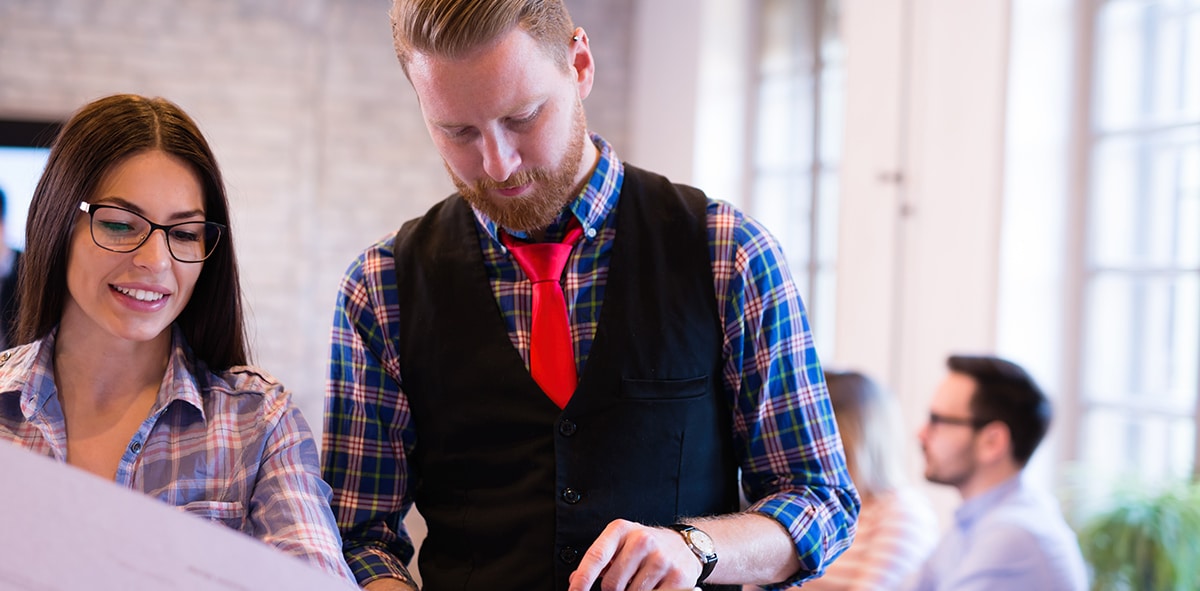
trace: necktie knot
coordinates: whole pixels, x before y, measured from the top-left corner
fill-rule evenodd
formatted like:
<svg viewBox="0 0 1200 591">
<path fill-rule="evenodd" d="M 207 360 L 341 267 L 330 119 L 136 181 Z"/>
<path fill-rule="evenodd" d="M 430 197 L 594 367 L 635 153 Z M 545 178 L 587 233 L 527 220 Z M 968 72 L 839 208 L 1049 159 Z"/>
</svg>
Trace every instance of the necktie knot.
<svg viewBox="0 0 1200 591">
<path fill-rule="evenodd" d="M 533 283 L 538 283 L 550 281 L 559 282 L 574 244 L 550 243 L 537 243 L 535 244 L 511 244 L 507 247 L 518 264 Z"/>
<path fill-rule="evenodd" d="M 522 243 L 506 233 L 502 234 L 502 240 L 517 263 L 533 283 L 560 280 L 571 252 L 582 235 L 582 228 L 574 217 L 569 220 L 568 232 L 561 243 Z"/>
</svg>

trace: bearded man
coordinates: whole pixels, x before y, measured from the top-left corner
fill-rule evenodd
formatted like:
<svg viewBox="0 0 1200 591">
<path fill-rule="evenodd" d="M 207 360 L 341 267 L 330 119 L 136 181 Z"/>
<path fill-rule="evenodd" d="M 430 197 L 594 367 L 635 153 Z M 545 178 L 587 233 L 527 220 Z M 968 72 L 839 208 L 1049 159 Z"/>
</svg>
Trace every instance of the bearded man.
<svg viewBox="0 0 1200 591">
<path fill-rule="evenodd" d="M 1054 498 L 1024 478 L 1024 469 L 1050 427 L 1052 412 L 1050 401 L 1027 372 L 1011 361 L 991 356 L 954 355 L 947 359 L 948 372 L 934 394 L 927 422 L 917 434 L 925 459 L 925 476 L 928 481 L 957 488 L 964 502 L 954 514 L 954 521 L 933 552 L 904 587 L 909 591 L 979 591 L 1040 590 L 1086 591 L 1087 575 L 1075 534 L 1066 523 Z"/>
<path fill-rule="evenodd" d="M 406 567 L 415 550 L 402 520 L 414 503 L 429 525 L 418 562 L 425 589 L 555 590 L 690 588 L 695 585 L 792 584 L 818 575 L 850 545 L 860 503 L 852 485 L 805 313 L 776 242 L 760 225 L 730 205 L 621 161 L 612 145 L 588 131 L 583 103 L 592 88 L 595 67 L 586 31 L 574 26 L 561 0 L 397 0 L 391 13 L 397 56 L 418 97 L 424 121 L 457 192 L 360 254 L 344 276 L 335 313 L 323 461 L 349 564 L 363 586 L 373 590 L 414 588 Z M 739 509 L 739 468 L 740 484 L 750 505 Z"/>
</svg>

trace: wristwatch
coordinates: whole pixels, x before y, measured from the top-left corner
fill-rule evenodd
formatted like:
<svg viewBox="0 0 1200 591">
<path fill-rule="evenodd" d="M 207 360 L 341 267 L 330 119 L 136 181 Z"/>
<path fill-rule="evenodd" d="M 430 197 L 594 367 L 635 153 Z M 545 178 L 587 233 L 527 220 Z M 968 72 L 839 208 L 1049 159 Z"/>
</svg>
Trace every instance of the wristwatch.
<svg viewBox="0 0 1200 591">
<path fill-rule="evenodd" d="M 691 525 L 683 523 L 678 523 L 667 526 L 680 533 L 688 547 L 698 558 L 702 565 L 702 571 L 695 585 L 700 585 L 712 572 L 718 560 L 713 541 L 707 533 Z"/>
</svg>

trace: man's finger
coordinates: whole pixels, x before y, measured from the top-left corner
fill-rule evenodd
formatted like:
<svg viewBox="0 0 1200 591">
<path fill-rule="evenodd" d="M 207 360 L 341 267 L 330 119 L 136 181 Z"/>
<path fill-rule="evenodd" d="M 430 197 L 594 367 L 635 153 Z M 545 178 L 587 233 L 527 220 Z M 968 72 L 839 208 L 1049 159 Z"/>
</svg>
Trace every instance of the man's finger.
<svg viewBox="0 0 1200 591">
<path fill-rule="evenodd" d="M 570 583 L 569 591 L 588 591 L 617 553 L 627 522 L 623 520 L 617 520 L 610 523 L 584 554 L 579 565 L 569 578 Z"/>
</svg>

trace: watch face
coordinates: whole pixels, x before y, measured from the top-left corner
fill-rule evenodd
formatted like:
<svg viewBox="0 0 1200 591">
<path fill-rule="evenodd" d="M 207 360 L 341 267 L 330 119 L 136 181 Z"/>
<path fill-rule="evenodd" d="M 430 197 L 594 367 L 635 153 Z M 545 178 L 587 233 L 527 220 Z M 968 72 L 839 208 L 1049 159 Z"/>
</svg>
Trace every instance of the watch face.
<svg viewBox="0 0 1200 591">
<path fill-rule="evenodd" d="M 697 529 L 693 529 L 687 532 L 689 539 L 694 546 L 705 555 L 711 555 L 715 553 L 715 548 L 712 539 L 703 531 Z"/>
</svg>

